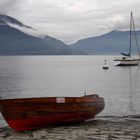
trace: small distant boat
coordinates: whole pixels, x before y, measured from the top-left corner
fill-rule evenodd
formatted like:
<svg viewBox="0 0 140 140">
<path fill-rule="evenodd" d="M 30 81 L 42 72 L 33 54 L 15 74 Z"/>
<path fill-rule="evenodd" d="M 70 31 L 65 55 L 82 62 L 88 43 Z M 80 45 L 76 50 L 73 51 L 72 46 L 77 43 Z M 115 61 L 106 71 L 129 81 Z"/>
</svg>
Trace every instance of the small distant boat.
<svg viewBox="0 0 140 140">
<path fill-rule="evenodd" d="M 41 128 L 53 125 L 58 125 L 67 124 L 85 121 L 85 120 L 92 119 L 99 113 L 104 109 L 104 99 L 96 94 L 91 94 L 93 95 L 87 95 L 80 97 L 52 97 L 32 98 L 28 98 L 8 99 L 0 99 L 0 110 L 3 116 L 11 128 L 12 128 L 19 131 L 26 130 L 31 130 L 39 128 Z"/>
<path fill-rule="evenodd" d="M 109 69 L 109 66 L 107 64 L 106 59 L 103 66 L 103 69 Z"/>
<path fill-rule="evenodd" d="M 134 20 L 132 12 L 131 11 L 130 24 L 130 38 L 129 49 L 129 53 L 128 54 L 122 53 L 120 53 L 124 56 L 123 57 L 114 59 L 115 65 L 118 66 L 130 66 L 139 65 L 140 61 L 140 52 L 139 51 L 137 39 L 135 29 Z M 134 36 L 136 43 L 138 55 L 138 57 L 132 57 L 131 55 L 132 51 L 131 53 L 132 47 L 132 28 L 134 31 Z"/>
</svg>

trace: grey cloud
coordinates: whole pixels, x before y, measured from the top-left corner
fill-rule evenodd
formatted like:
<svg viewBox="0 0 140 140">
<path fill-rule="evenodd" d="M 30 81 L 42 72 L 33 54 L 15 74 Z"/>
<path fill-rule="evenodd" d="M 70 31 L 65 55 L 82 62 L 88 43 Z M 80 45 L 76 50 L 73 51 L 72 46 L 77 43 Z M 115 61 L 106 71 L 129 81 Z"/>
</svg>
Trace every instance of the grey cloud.
<svg viewBox="0 0 140 140">
<path fill-rule="evenodd" d="M 3 14 L 7 14 L 13 10 L 15 10 L 19 7 L 18 6 L 21 2 L 21 0 L 1 0 L 0 3 L 0 13 Z"/>
<path fill-rule="evenodd" d="M 66 1 L 58 0 L 5 0 L 0 0 L 0 13 L 11 15 L 27 25 L 33 26 L 35 28 L 40 32 L 38 33 L 47 34 L 51 36 L 56 37 L 61 40 L 68 43 L 73 42 L 82 38 L 99 35 L 112 30 L 127 30 L 129 27 L 129 17 L 130 11 L 133 11 L 136 25 L 137 29 L 140 28 L 140 12 L 139 8 L 140 2 L 139 0 L 102 0 L 79 0 L 68 0 Z"/>
</svg>

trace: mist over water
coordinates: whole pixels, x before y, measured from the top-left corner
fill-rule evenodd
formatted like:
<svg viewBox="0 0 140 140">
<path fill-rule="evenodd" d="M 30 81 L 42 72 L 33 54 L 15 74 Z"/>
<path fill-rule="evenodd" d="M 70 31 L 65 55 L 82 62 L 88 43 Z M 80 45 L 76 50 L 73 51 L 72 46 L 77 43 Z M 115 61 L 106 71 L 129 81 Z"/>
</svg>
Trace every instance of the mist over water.
<svg viewBox="0 0 140 140">
<path fill-rule="evenodd" d="M 140 115 L 140 66 L 124 67 L 114 66 L 113 60 L 114 56 L 106 56 L 104 55 L 100 56 L 95 56 L 0 56 L 0 96 L 3 98 L 11 98 L 34 97 L 67 96 L 83 96 L 85 91 L 88 94 L 95 93 L 105 98 L 105 108 L 103 112 L 98 115 L 101 116 L 115 116 Z M 102 68 L 105 58 L 109 66 L 109 70 L 103 70 Z M 3 125 L 3 117 L 2 119 L 0 115 L 0 121 Z"/>
</svg>

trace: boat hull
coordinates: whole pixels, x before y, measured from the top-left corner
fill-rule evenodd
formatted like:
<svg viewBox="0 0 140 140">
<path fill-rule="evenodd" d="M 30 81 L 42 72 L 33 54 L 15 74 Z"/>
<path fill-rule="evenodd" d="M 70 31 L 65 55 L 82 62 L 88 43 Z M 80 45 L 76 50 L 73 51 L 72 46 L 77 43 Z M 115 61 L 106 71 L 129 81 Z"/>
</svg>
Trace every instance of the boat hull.
<svg viewBox="0 0 140 140">
<path fill-rule="evenodd" d="M 103 66 L 103 69 L 109 69 L 109 67 L 107 66 Z"/>
<path fill-rule="evenodd" d="M 118 66 L 132 66 L 139 65 L 140 61 L 140 59 L 115 59 L 114 62 L 115 60 L 115 65 Z"/>
<path fill-rule="evenodd" d="M 24 130 L 30 130 L 34 129 L 41 128 L 53 125 L 59 125 L 68 124 L 85 121 L 85 120 L 92 119 L 94 118 L 96 114 L 100 113 L 103 110 L 104 106 L 104 99 L 102 98 L 91 95 L 92 96 L 74 97 L 63 97 L 59 98 L 55 97 L 41 98 L 34 98 L 14 99 L 4 99 L 0 100 L 0 109 L 2 114 L 9 125 L 12 128 L 19 131 Z"/>
</svg>

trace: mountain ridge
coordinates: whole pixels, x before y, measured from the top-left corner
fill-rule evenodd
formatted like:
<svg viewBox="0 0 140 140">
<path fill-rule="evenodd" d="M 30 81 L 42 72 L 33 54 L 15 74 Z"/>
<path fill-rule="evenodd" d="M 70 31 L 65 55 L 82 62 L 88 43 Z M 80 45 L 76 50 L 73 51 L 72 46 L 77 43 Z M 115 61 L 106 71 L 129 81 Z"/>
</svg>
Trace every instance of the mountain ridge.
<svg viewBox="0 0 140 140">
<path fill-rule="evenodd" d="M 72 48 L 76 48 L 80 50 L 84 51 L 88 54 L 120 54 L 122 51 L 127 52 L 129 47 L 129 31 L 124 31 L 114 30 L 107 33 L 103 34 L 99 36 L 91 37 L 79 40 L 75 43 L 68 45 Z M 138 30 L 136 31 L 138 39 L 138 43 L 140 44 L 140 30 Z M 135 48 L 131 48 L 133 49 L 134 53 L 136 53 L 136 46 Z M 135 45 L 134 42 L 133 45 Z"/>
<path fill-rule="evenodd" d="M 21 31 L 17 28 L 12 26 L 10 26 L 10 24 L 14 24 L 25 28 L 33 29 L 33 28 L 27 25 L 25 25 L 19 21 L 9 16 L 0 14 L 0 55 L 77 55 L 81 54 L 79 55 L 109 54 L 119 54 L 122 52 L 128 52 L 129 44 L 129 31 L 124 31 L 114 30 L 103 34 L 98 36 L 86 38 L 79 40 L 75 43 L 68 45 L 63 42 L 62 41 L 55 38 L 47 35 L 42 38 L 43 37 L 36 37 Z M 137 30 L 136 32 L 138 36 L 138 42 L 140 45 L 140 30 Z M 137 47 L 133 48 L 133 52 L 136 53 L 136 48 Z"/>
<path fill-rule="evenodd" d="M 17 25 L 23 27 L 32 29 L 32 27 L 22 24 L 22 23 L 15 19 L 6 15 L 0 15 L 0 55 L 62 55 L 79 54 L 83 54 L 83 52 L 71 48 L 63 42 L 57 39 L 46 35 L 44 38 L 36 37 L 23 32 L 16 28 L 10 26 L 9 23 Z"/>
<path fill-rule="evenodd" d="M 1 14 L 0 15 L 0 23 L 2 23 L 8 25 L 8 23 L 15 24 L 19 26 L 31 29 L 33 29 L 33 28 L 22 23 L 16 19 L 7 15 Z"/>
</svg>

